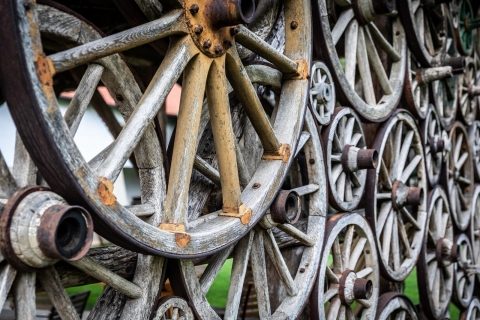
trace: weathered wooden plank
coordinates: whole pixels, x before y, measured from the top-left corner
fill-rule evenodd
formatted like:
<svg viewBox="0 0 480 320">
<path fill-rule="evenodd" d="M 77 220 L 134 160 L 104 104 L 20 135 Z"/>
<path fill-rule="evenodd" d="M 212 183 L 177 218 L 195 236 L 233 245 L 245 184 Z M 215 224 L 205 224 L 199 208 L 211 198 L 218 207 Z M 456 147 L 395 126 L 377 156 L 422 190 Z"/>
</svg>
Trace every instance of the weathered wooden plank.
<svg viewBox="0 0 480 320">
<path fill-rule="evenodd" d="M 15 308 L 15 315 L 17 319 L 28 320 L 35 320 L 36 318 L 35 286 L 36 278 L 36 273 L 18 273 L 13 286 L 13 292 Z"/>
</svg>

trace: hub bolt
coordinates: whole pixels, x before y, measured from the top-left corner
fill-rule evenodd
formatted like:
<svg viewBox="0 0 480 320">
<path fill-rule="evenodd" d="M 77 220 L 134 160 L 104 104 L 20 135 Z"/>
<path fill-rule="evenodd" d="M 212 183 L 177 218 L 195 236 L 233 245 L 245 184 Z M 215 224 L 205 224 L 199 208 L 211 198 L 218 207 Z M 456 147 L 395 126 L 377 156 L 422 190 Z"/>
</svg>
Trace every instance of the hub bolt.
<svg viewBox="0 0 480 320">
<path fill-rule="evenodd" d="M 212 41 L 209 39 L 205 39 L 207 40 L 204 40 L 203 44 L 203 48 L 208 49 L 212 46 Z"/>
<path fill-rule="evenodd" d="M 198 35 L 202 33 L 203 31 L 203 26 L 199 24 L 196 24 L 193 29 L 194 33 Z"/>
<path fill-rule="evenodd" d="M 222 46 L 220 45 L 216 45 L 214 48 L 215 55 L 216 54 L 221 54 L 223 51 L 224 50 Z"/>
<path fill-rule="evenodd" d="M 191 14 L 195 14 L 198 13 L 199 10 L 199 6 L 197 4 L 193 4 L 190 6 L 190 10 Z"/>
<path fill-rule="evenodd" d="M 233 36 L 237 35 L 239 32 L 239 28 L 236 26 L 232 27 L 230 29 L 230 34 Z"/>
</svg>

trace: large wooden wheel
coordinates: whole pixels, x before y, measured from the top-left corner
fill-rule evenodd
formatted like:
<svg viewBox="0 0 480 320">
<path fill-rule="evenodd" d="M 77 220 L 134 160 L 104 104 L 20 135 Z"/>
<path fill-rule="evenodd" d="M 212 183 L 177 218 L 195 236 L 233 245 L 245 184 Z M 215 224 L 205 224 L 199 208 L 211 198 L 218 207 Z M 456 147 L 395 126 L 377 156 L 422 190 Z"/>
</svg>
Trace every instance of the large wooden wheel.
<svg viewBox="0 0 480 320">
<path fill-rule="evenodd" d="M 377 308 L 380 278 L 373 235 L 366 220 L 360 215 L 356 213 L 348 213 L 346 214 L 338 214 L 329 219 L 326 229 L 326 238 L 323 249 L 322 258 L 311 302 L 311 306 L 315 319 L 325 319 L 329 320 L 340 319 L 372 319 L 375 315 Z"/>
<path fill-rule="evenodd" d="M 293 189 L 288 191 L 281 191 L 270 210 L 257 227 L 235 244 L 209 257 L 207 266 L 201 277 L 197 277 L 193 260 L 181 260 L 171 268 L 170 279 L 175 293 L 185 295 L 199 319 L 221 319 L 206 299 L 207 292 L 228 258 L 233 258 L 230 281 L 224 319 L 237 319 L 247 267 L 251 267 L 259 315 L 261 319 L 294 319 L 299 315 L 311 292 L 321 257 L 327 210 L 325 179 L 322 150 L 312 115 L 307 113 L 301 141 L 304 145 L 300 144 L 291 156 L 297 160 L 289 176 Z M 290 246 L 299 247 L 302 251 L 292 272 L 288 266 L 295 265 L 283 255 L 281 249 Z M 269 288 L 280 281 L 283 288 L 269 293 Z M 266 254 L 270 259 L 273 270 L 267 271 Z M 301 171 L 300 176 L 305 178 L 298 178 L 297 165 Z M 293 182 L 297 181 L 302 185 Z"/>
<path fill-rule="evenodd" d="M 421 65 L 425 67 L 442 66 L 445 56 L 447 35 L 447 19 L 448 9 L 446 4 L 437 4 L 434 2 L 424 3 L 419 0 L 408 0 L 398 6 L 399 12 L 402 19 L 405 30 L 409 36 L 407 37 L 408 45 Z"/>
<path fill-rule="evenodd" d="M 363 117 L 372 121 L 380 121 L 386 119 L 396 107 L 400 99 L 403 88 L 407 56 L 405 32 L 399 18 L 389 18 L 385 16 L 392 12 L 395 6 L 394 1 L 383 1 L 379 2 L 368 0 L 357 1 L 343 0 L 315 0 L 314 21 L 318 35 L 314 41 L 316 52 L 328 66 L 335 81 L 339 100 L 343 105 L 352 107 Z M 378 81 L 380 88 L 374 88 L 374 79 Z M 380 30 L 387 25 L 386 30 Z"/>
<path fill-rule="evenodd" d="M 424 242 L 417 266 L 417 276 L 419 293 L 423 312 L 431 319 L 440 319 L 444 314 L 449 305 L 452 293 L 454 264 L 455 253 L 452 251 L 454 246 L 454 233 L 447 196 L 441 187 L 437 186 L 428 194 L 428 211 L 427 228 Z"/>
<path fill-rule="evenodd" d="M 411 52 L 408 51 L 407 67 L 405 77 L 405 82 L 403 98 L 409 111 L 411 111 L 417 118 L 424 119 L 428 111 L 430 95 L 430 87 L 428 82 L 424 81 L 424 78 L 421 73 L 422 70 Z"/>
<path fill-rule="evenodd" d="M 435 109 L 431 104 L 425 119 L 420 122 L 420 131 L 425 150 L 425 157 L 426 167 L 429 183 L 433 187 L 439 183 L 443 163 L 451 148 L 450 141 L 446 132 L 442 129 L 440 121 Z"/>
<path fill-rule="evenodd" d="M 474 186 L 474 171 L 470 144 L 467 133 L 462 123 L 456 122 L 451 129 L 449 137 L 452 145 L 452 149 L 446 161 L 442 184 L 449 196 L 449 200 L 453 219 L 457 228 L 462 231 L 466 230 L 470 221 L 470 209 Z"/>
<path fill-rule="evenodd" d="M 470 0 L 463 0 L 459 1 L 453 1 L 451 5 L 456 7 L 453 15 L 455 30 L 456 40 L 456 44 L 457 48 L 461 55 L 467 56 L 471 54 L 474 48 L 474 43 L 475 29 L 479 27 L 477 19 L 475 19 L 475 14 L 473 10 L 472 4 Z"/>
<path fill-rule="evenodd" d="M 424 158 L 423 145 L 414 119 L 405 110 L 399 110 L 385 123 L 378 130 L 372 146 L 379 154 L 379 163 L 376 170 L 369 170 L 367 175 L 366 196 L 366 216 L 375 234 L 375 238 L 379 254 L 379 260 L 383 278 L 392 281 L 403 281 L 413 269 L 417 261 L 422 246 L 427 217 L 426 193 L 427 187 L 427 175 Z"/>
<path fill-rule="evenodd" d="M 470 237 L 473 249 L 473 253 L 475 260 L 475 265 L 480 265 L 480 185 L 476 185 L 475 188 L 472 199 L 471 210 L 471 220 Z M 480 274 L 477 274 L 477 277 L 480 281 Z"/>
<path fill-rule="evenodd" d="M 194 257 L 213 253 L 241 238 L 258 222 L 279 188 L 291 162 L 290 151 L 297 144 L 307 99 L 310 56 L 310 12 L 305 5 L 298 26 L 286 28 L 285 55 L 238 23 L 249 22 L 255 12 L 253 1 L 237 1 L 231 16 L 226 8 L 220 5 L 217 12 L 198 12 L 192 2 L 182 7 L 178 1 L 171 1 L 165 5 L 164 15 L 158 19 L 137 27 L 48 56 L 43 52 L 36 19 L 42 7 L 33 3 L 9 1 L 0 7 L 3 25 L 11 31 L 0 36 L 7 49 L 1 52 L 2 66 L 2 85 L 14 119 L 42 175 L 51 187 L 72 203 L 82 203 L 92 211 L 98 232 L 113 242 L 137 252 L 168 256 Z M 104 60 L 120 52 L 161 38 L 171 39 L 169 49 L 157 73 L 143 95 L 128 97 L 111 92 L 119 104 L 123 101 L 133 102 L 131 113 L 123 129 L 113 143 L 89 163 L 83 159 L 59 110 L 54 92 L 52 75 L 83 65 L 103 66 Z M 199 133 L 203 132 L 210 116 L 219 169 L 206 166 L 211 178 L 222 186 L 223 201 L 220 210 L 203 217 L 188 210 L 188 190 L 194 162 L 203 163 L 195 154 Z M 236 50 L 236 41 L 269 61 L 284 75 L 280 90 L 281 96 L 273 125 L 265 112 Z M 227 95 L 227 77 L 253 126 L 264 150 L 262 163 L 246 182 L 238 150 Z M 159 146 L 152 122 L 173 85 L 183 73 L 183 92 L 168 182 L 162 164 L 165 156 Z M 112 186 L 133 151 L 137 160 L 142 186 L 142 205 L 126 208 L 117 203 L 112 192 Z M 293 9 L 285 11 L 285 20 L 292 19 Z M 138 216 L 159 217 L 145 222 Z M 202 111 L 205 90 L 208 104 Z M 122 86 L 132 85 L 116 78 Z M 261 188 L 251 188 L 254 183 L 260 184 Z M 208 4 L 201 1 L 201 8 Z"/>
<path fill-rule="evenodd" d="M 480 300 L 476 297 L 474 297 L 470 303 L 470 304 L 466 310 L 462 312 L 460 316 L 460 320 L 476 320 L 480 319 Z"/>
<path fill-rule="evenodd" d="M 466 61 L 465 74 L 459 75 L 458 96 L 458 101 L 459 105 L 458 108 L 459 118 L 467 125 L 472 125 L 476 117 L 478 106 L 478 94 L 480 94 L 477 89 L 477 67 L 473 58 L 467 58 Z"/>
<path fill-rule="evenodd" d="M 327 67 L 323 62 L 315 61 L 312 65 L 310 79 L 310 99 L 309 101 L 311 109 L 318 123 L 322 125 L 326 125 L 330 123 L 331 119 L 336 103 L 335 85 L 334 85 L 332 77 Z"/>
<path fill-rule="evenodd" d="M 473 297 L 475 285 L 476 271 L 472 268 L 474 261 L 473 250 L 470 242 L 468 238 L 465 234 L 461 234 L 455 237 L 455 245 L 454 249 L 457 256 L 457 261 L 454 267 L 454 273 L 455 277 L 453 289 L 453 301 L 459 308 L 464 309 L 468 307 Z"/>
<path fill-rule="evenodd" d="M 474 168 L 475 174 L 476 179 L 480 179 L 480 121 L 476 120 L 472 125 L 468 127 L 469 140 L 471 144 L 471 152 L 473 159 Z"/>
<path fill-rule="evenodd" d="M 322 130 L 322 141 L 325 148 L 325 158 L 326 168 L 329 190 L 329 204 L 336 209 L 340 211 L 351 211 L 357 207 L 363 196 L 365 185 L 367 170 L 376 168 L 378 160 L 378 153 L 372 149 L 367 149 L 366 142 L 362 127 L 361 121 L 353 110 L 349 108 L 337 108 L 334 114 L 332 123 L 327 127 Z"/>
<path fill-rule="evenodd" d="M 396 320 L 405 319 L 416 320 L 420 319 L 414 306 L 410 299 L 404 295 L 399 293 L 389 292 L 391 293 L 386 293 L 380 296 L 379 301 L 377 308 L 376 320 L 383 320 L 392 319 Z"/>
</svg>

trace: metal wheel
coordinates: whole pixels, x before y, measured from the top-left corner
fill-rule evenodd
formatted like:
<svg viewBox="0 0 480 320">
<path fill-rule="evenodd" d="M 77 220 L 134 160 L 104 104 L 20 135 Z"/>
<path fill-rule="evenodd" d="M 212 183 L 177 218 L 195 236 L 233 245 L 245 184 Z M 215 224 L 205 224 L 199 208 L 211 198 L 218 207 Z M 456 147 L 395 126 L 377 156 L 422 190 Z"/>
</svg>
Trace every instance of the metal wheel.
<svg viewBox="0 0 480 320">
<path fill-rule="evenodd" d="M 473 159 L 474 168 L 475 174 L 476 179 L 480 179 L 480 121 L 475 121 L 468 129 L 469 140 L 471 144 L 471 152 Z"/>
<path fill-rule="evenodd" d="M 431 104 L 426 117 L 426 119 L 420 122 L 420 131 L 425 150 L 425 158 L 427 174 L 430 186 L 436 186 L 439 182 L 443 163 L 447 156 L 451 148 L 451 144 L 447 133 L 442 129 L 439 118 L 433 106 Z"/>
<path fill-rule="evenodd" d="M 476 320 L 480 319 L 480 300 L 476 297 L 474 297 L 470 303 L 467 310 L 463 311 L 461 315 L 460 316 L 460 320 Z"/>
<path fill-rule="evenodd" d="M 309 91 L 310 98 L 309 102 L 314 115 L 319 124 L 326 125 L 330 123 L 332 114 L 335 108 L 336 100 L 335 88 L 332 77 L 328 69 L 324 63 L 317 61 L 312 64 L 310 75 L 310 93 Z"/>
<path fill-rule="evenodd" d="M 447 33 L 447 16 L 448 12 L 447 5 L 443 4 L 437 4 L 434 2 L 424 3 L 420 0 L 408 0 L 399 5 L 398 8 L 405 30 L 408 35 L 407 40 L 410 48 L 421 65 L 425 67 L 442 66 L 445 56 Z"/>
<path fill-rule="evenodd" d="M 441 187 L 437 186 L 428 194 L 428 209 L 427 230 L 424 242 L 417 266 L 417 276 L 419 293 L 423 312 L 431 319 L 440 319 L 444 314 L 449 305 L 452 293 L 454 264 L 455 253 L 452 252 L 454 245 L 454 234 L 447 196 Z"/>
<path fill-rule="evenodd" d="M 473 251 L 473 255 L 475 259 L 475 264 L 480 266 L 480 185 L 476 185 L 475 188 L 472 199 L 471 212 L 471 219 L 470 237 L 472 245 Z M 480 280 L 480 275 L 477 274 L 478 279 Z"/>
<path fill-rule="evenodd" d="M 478 91 L 476 86 L 477 82 L 477 68 L 475 62 L 472 58 L 467 58 L 466 61 L 465 74 L 459 76 L 458 96 L 458 100 L 459 106 L 458 105 L 459 118 L 467 125 L 472 125 L 476 117 L 478 105 Z"/>
<path fill-rule="evenodd" d="M 158 301 L 158 305 L 152 319 L 155 320 L 194 320 L 194 316 L 192 311 L 188 304 L 188 302 L 178 297 L 172 296 L 166 296 Z"/>
<path fill-rule="evenodd" d="M 329 320 L 340 319 L 372 319 L 375 315 L 377 309 L 379 281 L 379 275 L 377 259 L 373 235 L 366 220 L 360 215 L 355 213 L 338 214 L 329 219 L 326 229 L 326 239 L 323 249 L 322 258 L 311 302 L 311 306 L 315 319 L 325 319 Z"/>
<path fill-rule="evenodd" d="M 457 228 L 462 231 L 466 230 L 470 221 L 470 209 L 474 186 L 474 171 L 470 143 L 464 126 L 460 123 L 456 122 L 451 129 L 449 137 L 452 145 L 452 149 L 445 164 L 445 169 L 442 178 L 442 183 L 449 196 L 449 200 L 453 219 Z"/>
<path fill-rule="evenodd" d="M 237 319 L 247 267 L 251 266 L 259 316 L 262 319 L 294 319 L 299 315 L 311 292 L 320 261 L 325 225 L 325 218 L 327 209 L 324 166 L 322 150 L 312 115 L 308 112 L 306 116 L 301 142 L 292 156 L 297 160 L 292 168 L 296 168 L 298 161 L 301 169 L 300 179 L 293 178 L 298 174 L 297 169 L 292 169 L 289 178 L 294 189 L 280 192 L 270 210 L 261 221 L 260 225 L 240 240 L 237 244 L 227 248 L 210 257 L 206 268 L 201 277 L 197 276 L 193 260 L 181 260 L 171 268 L 170 278 L 175 293 L 185 295 L 199 319 L 221 319 L 206 299 L 206 294 L 227 259 L 233 257 L 231 275 L 224 319 Z M 292 246 L 301 251 L 294 261 L 289 260 L 285 254 L 286 247 Z M 269 293 L 270 287 L 279 285 L 281 281 L 281 288 Z M 271 262 L 267 264 L 266 254 Z M 295 180 L 302 184 L 298 187 Z M 272 267 L 267 270 L 267 265 Z"/>
<path fill-rule="evenodd" d="M 379 2 L 370 0 L 355 1 L 345 0 L 319 0 L 314 2 L 314 25 L 319 34 L 314 43 L 316 52 L 328 66 L 332 73 L 340 103 L 345 106 L 353 107 L 362 117 L 372 121 L 381 121 L 387 118 L 396 107 L 400 99 L 403 88 L 407 56 L 405 32 L 399 18 L 386 18 L 388 14 L 393 12 L 395 6 L 394 1 L 383 1 Z M 374 88 L 373 83 L 377 78 L 380 88 Z M 386 61 L 392 62 L 387 67 Z"/>
<path fill-rule="evenodd" d="M 457 261 L 454 267 L 454 273 L 455 277 L 453 289 L 453 301 L 459 308 L 463 309 L 467 308 L 473 297 L 475 283 L 476 273 L 472 268 L 474 261 L 474 259 L 472 247 L 468 238 L 465 234 L 461 234 L 455 237 L 455 245 L 454 249 L 457 255 Z"/>
<path fill-rule="evenodd" d="M 178 1 L 172 1 L 161 18 L 137 27 L 48 56 L 43 52 L 36 22 L 41 7 L 32 2 L 8 1 L 0 10 L 2 21 L 12 32 L 2 33 L 1 40 L 8 49 L 2 50 L 0 60 L 15 62 L 1 64 L 2 84 L 16 124 L 22 130 L 21 134 L 47 183 L 72 203 L 82 203 L 91 210 L 99 233 L 113 242 L 137 252 L 176 257 L 191 257 L 208 255 L 236 241 L 244 235 L 258 222 L 279 188 L 292 160 L 289 156 L 290 148 L 297 145 L 308 93 L 307 75 L 310 58 L 310 30 L 308 5 L 302 6 L 302 21 L 297 28 L 287 28 L 285 56 L 240 24 L 249 22 L 255 13 L 254 1 L 236 1 L 232 16 L 226 7 L 219 5 L 216 11 L 197 15 L 195 3 L 186 3 L 184 9 Z M 94 164 L 84 161 L 59 110 L 52 85 L 52 75 L 89 63 L 102 65 L 105 57 L 155 40 L 171 37 L 172 43 L 156 75 L 142 96 L 128 97 L 112 95 L 118 100 L 133 102 L 131 113 L 122 131 L 112 144 L 96 157 Z M 212 178 L 222 185 L 223 201 L 220 212 L 212 212 L 207 219 L 199 218 L 199 212 L 188 211 L 188 190 L 194 162 L 203 163 L 195 154 L 198 133 L 203 132 L 210 114 L 219 170 L 206 167 Z M 281 97 L 273 126 L 263 108 L 236 51 L 235 40 L 272 63 L 284 74 L 280 90 Z M 243 181 L 241 161 L 236 155 L 235 138 L 227 97 L 227 77 L 258 135 L 264 150 L 263 161 L 250 180 Z M 184 85 L 167 190 L 167 182 L 162 164 L 165 156 L 158 145 L 152 122 L 170 90 L 182 73 Z M 112 192 L 112 186 L 129 157 L 135 151 L 143 190 L 142 205 L 130 209 L 117 203 Z M 293 9 L 286 4 L 285 21 L 293 19 Z M 148 223 L 136 215 L 158 217 Z M 208 103 L 202 116 L 205 89 Z M 199 2 L 199 8 L 205 8 L 207 1 Z M 251 188 L 255 182 L 263 186 L 258 189 Z M 130 85 L 117 78 L 118 82 L 126 87 Z"/>
<path fill-rule="evenodd" d="M 366 169 L 372 169 L 376 168 L 378 161 L 378 154 L 376 150 L 372 149 L 367 149 L 366 142 L 362 127 L 361 121 L 353 110 L 349 108 L 336 108 L 333 117 L 332 123 L 327 127 L 322 130 L 322 139 L 323 145 L 326 149 L 325 156 L 326 169 L 329 189 L 329 204 L 336 209 L 340 211 L 351 211 L 357 207 L 363 196 L 367 172 Z"/>
<path fill-rule="evenodd" d="M 386 293 L 380 296 L 377 308 L 376 320 L 399 319 L 405 319 L 416 320 L 420 319 L 414 306 L 410 299 L 403 294 L 391 292 L 392 293 Z"/>
<path fill-rule="evenodd" d="M 427 176 L 424 159 L 423 146 L 415 121 L 407 111 L 399 110 L 385 123 L 378 129 L 372 147 L 379 151 L 379 164 L 376 170 L 369 170 L 367 177 L 366 193 L 368 197 L 366 201 L 366 216 L 374 232 L 380 259 L 380 265 L 383 277 L 391 281 L 403 281 L 413 269 L 417 261 L 422 246 L 427 217 L 426 204 Z"/>
</svg>

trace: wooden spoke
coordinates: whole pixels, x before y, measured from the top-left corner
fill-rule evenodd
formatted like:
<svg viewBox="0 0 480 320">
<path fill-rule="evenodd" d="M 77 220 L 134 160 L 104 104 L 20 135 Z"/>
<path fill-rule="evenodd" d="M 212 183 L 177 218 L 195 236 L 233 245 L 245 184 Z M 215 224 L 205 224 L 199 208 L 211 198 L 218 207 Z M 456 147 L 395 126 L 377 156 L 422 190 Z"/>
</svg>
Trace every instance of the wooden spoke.
<svg viewBox="0 0 480 320">
<path fill-rule="evenodd" d="M 0 272 L 0 306 L 3 310 L 3 306 L 11 288 L 17 274 L 17 272 L 13 267 L 8 264 L 5 264 L 1 267 Z"/>
<path fill-rule="evenodd" d="M 193 167 L 214 183 L 218 186 L 221 186 L 220 174 L 217 169 L 212 166 L 206 161 L 199 156 L 197 154 L 195 157 Z"/>
<path fill-rule="evenodd" d="M 1 151 L 0 152 L 0 198 L 7 199 L 17 190 L 17 186 L 15 181 L 9 169 Z"/>
<path fill-rule="evenodd" d="M 207 75 L 210 67 L 211 61 L 203 56 L 197 56 L 186 66 L 184 74 L 182 95 L 181 99 L 172 158 L 171 171 L 168 184 L 168 191 L 166 199 L 165 213 L 162 219 L 162 223 L 167 224 L 185 224 L 187 215 L 188 186 L 190 182 L 193 165 L 195 158 L 195 154 L 201 111 L 203 104 Z"/>
<path fill-rule="evenodd" d="M 295 151 L 295 157 L 297 157 L 299 152 L 301 151 L 305 144 L 310 138 L 311 136 L 309 132 L 303 131 L 300 137 L 299 142 Z"/>
<path fill-rule="evenodd" d="M 203 292 L 206 294 L 209 290 L 213 282 L 220 271 L 223 265 L 233 251 L 234 247 L 235 246 L 231 246 L 221 251 L 213 257 L 205 270 L 202 275 L 199 281 Z"/>
<path fill-rule="evenodd" d="M 383 66 L 379 55 L 376 49 L 368 28 L 363 28 L 364 34 L 365 43 L 369 60 L 372 67 L 378 78 L 378 82 L 382 88 L 384 94 L 389 95 L 393 93 L 390 83 L 385 70 Z"/>
<path fill-rule="evenodd" d="M 260 65 L 250 65 L 245 67 L 245 70 L 249 78 L 252 83 L 258 84 L 266 86 L 270 86 L 274 90 L 280 90 L 281 88 L 282 77 L 282 73 L 274 68 L 269 66 L 258 64 Z"/>
<path fill-rule="evenodd" d="M 255 129 L 262 143 L 264 150 L 271 152 L 277 152 L 281 146 L 276 137 L 269 119 L 266 114 L 257 95 L 256 91 L 253 86 L 234 47 L 227 53 L 226 64 L 226 69 L 228 73 L 228 79 L 238 97 L 245 109 L 246 113 Z"/>
<path fill-rule="evenodd" d="M 247 48 L 254 52 L 263 58 L 274 64 L 282 73 L 292 74 L 297 72 L 297 63 L 280 53 L 267 43 L 244 26 L 239 24 L 239 32 L 236 37 L 236 41 Z"/>
<path fill-rule="evenodd" d="M 341 13 L 337 22 L 332 30 L 332 36 L 333 42 L 336 46 L 340 38 L 344 33 L 351 20 L 354 18 L 354 14 L 353 9 L 349 9 Z"/>
<path fill-rule="evenodd" d="M 351 49 L 345 51 L 345 75 L 347 80 L 351 86 L 354 86 L 355 82 L 356 69 L 357 55 L 357 48 L 358 36 L 358 30 L 359 28 L 357 20 L 352 20 L 349 24 L 345 33 L 345 44 L 349 46 L 352 44 Z"/>
<path fill-rule="evenodd" d="M 62 72 L 98 59 L 117 53 L 172 35 L 188 33 L 184 26 L 185 25 L 180 17 L 183 13 L 183 10 L 175 10 L 170 13 L 157 20 L 138 26 L 108 37 L 104 38 L 49 56 L 57 73 Z"/>
<path fill-rule="evenodd" d="M 400 179 L 403 183 L 407 183 L 406 182 L 410 177 L 422 159 L 423 158 L 419 155 L 416 155 L 410 162 L 405 169 L 404 169 Z"/>
<path fill-rule="evenodd" d="M 414 305 L 408 297 L 402 294 L 398 293 L 389 292 L 384 294 L 380 297 L 378 306 L 377 311 L 376 319 L 383 320 L 391 319 L 394 320 L 403 320 L 407 319 L 416 320 L 422 319 L 418 315 Z"/>
<path fill-rule="evenodd" d="M 183 39 L 171 47 L 157 72 L 134 111 L 129 119 L 100 167 L 97 171 L 98 176 L 103 177 L 111 181 L 115 181 L 123 166 L 139 142 L 148 126 L 158 112 L 174 84 L 187 64 L 195 54 L 193 47 Z"/>
<path fill-rule="evenodd" d="M 370 22 L 367 26 L 371 35 L 375 42 L 376 43 L 386 52 L 393 61 L 397 62 L 401 60 L 401 55 L 395 49 L 385 38 L 375 24 L 371 23 Z"/>
<path fill-rule="evenodd" d="M 293 226 L 288 224 L 280 224 L 276 226 L 281 230 L 295 239 L 299 241 L 306 246 L 313 246 L 315 243 L 315 239 L 312 237 L 299 230 Z"/>
<path fill-rule="evenodd" d="M 257 232 L 253 241 L 251 257 L 252 268 L 256 291 L 257 291 L 257 298 L 260 318 L 270 318 L 271 314 L 268 287 L 266 271 L 266 265 L 264 251 L 264 242 L 267 238 L 261 232 Z M 266 245 L 265 248 L 269 248 Z"/>
<path fill-rule="evenodd" d="M 16 277 L 15 281 L 13 285 L 13 290 L 15 309 L 15 315 L 17 319 L 34 320 L 36 319 L 35 287 L 36 277 L 36 273 L 19 273 Z"/>
<path fill-rule="evenodd" d="M 397 172 L 395 176 L 396 177 L 401 177 L 402 173 L 404 170 L 407 158 L 409 154 L 412 141 L 414 135 L 414 131 L 409 131 L 405 136 L 403 139 L 401 134 L 397 136 L 397 137 L 401 138 L 403 142 L 401 148 L 399 155 L 398 153 L 399 157 L 395 160 L 394 168 L 395 168 Z"/>
<path fill-rule="evenodd" d="M 368 56 L 366 47 L 365 38 L 364 27 L 359 27 L 358 39 L 357 48 L 357 61 L 361 61 L 363 62 L 358 64 L 360 75 L 362 80 L 363 94 L 368 105 L 375 106 L 376 104 L 376 99 L 374 95 L 374 91 L 373 87 L 372 78 L 369 65 L 367 61 L 368 61 Z"/>
</svg>

